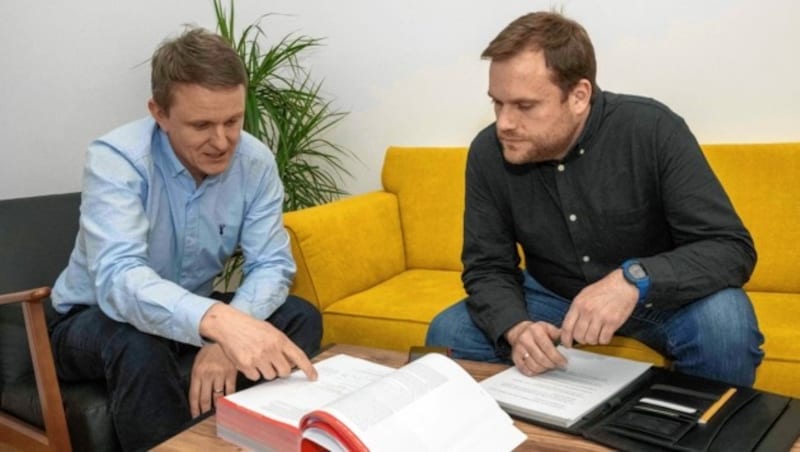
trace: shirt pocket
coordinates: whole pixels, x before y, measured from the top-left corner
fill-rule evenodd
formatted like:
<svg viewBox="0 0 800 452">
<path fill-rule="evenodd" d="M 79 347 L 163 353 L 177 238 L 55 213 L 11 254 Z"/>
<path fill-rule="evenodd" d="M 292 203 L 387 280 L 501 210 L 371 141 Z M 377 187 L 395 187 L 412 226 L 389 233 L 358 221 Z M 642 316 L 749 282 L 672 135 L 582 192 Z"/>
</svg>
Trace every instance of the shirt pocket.
<svg viewBox="0 0 800 452">
<path fill-rule="evenodd" d="M 240 230 L 239 225 L 221 223 L 217 225 L 216 231 L 218 235 L 217 239 L 219 244 L 218 249 L 219 257 L 223 262 L 236 251 L 240 238 Z"/>
<path fill-rule="evenodd" d="M 667 225 L 662 213 L 655 208 L 654 203 L 646 202 L 638 205 L 623 209 L 608 209 L 598 215 L 598 228 L 596 241 L 611 258 L 611 262 L 621 262 L 629 258 L 650 256 L 668 247 L 671 239 Z"/>
</svg>

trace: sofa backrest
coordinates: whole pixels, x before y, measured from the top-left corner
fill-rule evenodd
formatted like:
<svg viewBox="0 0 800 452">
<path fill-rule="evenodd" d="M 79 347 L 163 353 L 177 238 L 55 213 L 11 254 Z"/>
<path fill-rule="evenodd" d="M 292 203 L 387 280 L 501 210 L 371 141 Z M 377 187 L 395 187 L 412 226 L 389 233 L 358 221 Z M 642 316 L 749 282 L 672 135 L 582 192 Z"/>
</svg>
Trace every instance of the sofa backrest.
<svg viewBox="0 0 800 452">
<path fill-rule="evenodd" d="M 800 143 L 755 143 L 751 144 L 711 144 L 701 146 L 715 173 L 725 188 L 735 208 L 753 237 L 758 256 L 755 270 L 745 289 L 753 291 L 800 293 L 800 277 L 798 273 L 800 258 Z"/>
<path fill-rule="evenodd" d="M 76 237 L 78 226 L 80 193 L 64 194 L 5 200 L 0 200 L 0 293 L 16 292 L 42 286 L 52 287 L 58 275 L 66 265 Z M 7 382 L 30 374 L 32 369 L 20 304 L 0 305 L 0 388 Z M 50 304 L 47 300 L 45 310 L 51 312 Z"/>
<path fill-rule="evenodd" d="M 322 312 L 332 303 L 350 295 L 364 291 L 402 272 L 406 269 L 397 197 L 390 193 L 376 191 L 342 199 L 336 202 L 285 213 L 284 224 L 289 235 L 297 267 L 292 293 L 310 301 Z"/>
<path fill-rule="evenodd" d="M 800 277 L 796 274 L 800 260 L 800 143 L 754 143 L 750 144 L 712 144 L 701 146 L 715 173 L 725 188 L 743 222 L 752 234 L 759 257 L 753 276 L 746 286 L 748 290 L 774 292 L 800 292 Z M 391 147 L 387 150 L 382 175 L 384 190 L 395 194 L 399 201 L 407 268 L 462 270 L 460 258 L 463 230 L 464 182 L 467 149 L 463 148 L 407 147 Z"/>
<path fill-rule="evenodd" d="M 460 256 L 462 246 L 465 172 L 467 151 L 462 147 L 445 148 L 433 147 L 390 147 L 386 152 L 382 175 L 382 182 L 385 191 L 395 194 L 398 199 L 406 258 L 406 267 L 410 269 L 435 269 L 461 271 L 462 267 Z"/>
</svg>

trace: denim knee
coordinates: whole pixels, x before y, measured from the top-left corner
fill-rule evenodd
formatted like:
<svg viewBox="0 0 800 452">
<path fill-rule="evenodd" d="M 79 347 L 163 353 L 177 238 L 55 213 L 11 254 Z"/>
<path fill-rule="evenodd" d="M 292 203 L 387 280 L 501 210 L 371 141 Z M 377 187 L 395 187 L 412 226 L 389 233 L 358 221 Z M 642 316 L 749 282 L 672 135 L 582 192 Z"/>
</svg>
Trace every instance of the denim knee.
<svg viewBox="0 0 800 452">
<path fill-rule="evenodd" d="M 468 359 L 478 361 L 500 362 L 504 359 L 497 355 L 491 341 L 477 326 L 472 320 L 467 309 L 465 301 L 461 301 L 439 313 L 430 323 L 426 337 L 426 346 L 447 346 L 450 350 L 452 357 L 462 359 Z"/>
<path fill-rule="evenodd" d="M 744 386 L 751 386 L 755 378 L 755 370 L 761 362 L 763 355 L 761 348 L 763 336 L 759 330 L 756 318 L 749 299 L 741 289 L 725 289 L 688 305 L 678 312 L 676 321 L 671 323 L 670 352 L 675 358 L 675 369 L 681 371 Z"/>
<path fill-rule="evenodd" d="M 452 344 L 454 341 L 452 337 L 454 329 L 454 323 L 458 322 L 454 317 L 450 309 L 446 309 L 435 316 L 429 324 L 426 335 L 425 344 L 427 346 L 448 346 L 448 344 Z"/>
</svg>

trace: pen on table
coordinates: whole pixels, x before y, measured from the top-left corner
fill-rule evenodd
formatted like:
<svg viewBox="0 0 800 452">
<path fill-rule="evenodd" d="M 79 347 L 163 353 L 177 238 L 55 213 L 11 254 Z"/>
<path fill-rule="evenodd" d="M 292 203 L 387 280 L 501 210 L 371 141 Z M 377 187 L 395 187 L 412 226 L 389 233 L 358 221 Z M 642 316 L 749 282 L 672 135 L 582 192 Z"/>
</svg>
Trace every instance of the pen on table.
<svg viewBox="0 0 800 452">
<path fill-rule="evenodd" d="M 706 424 L 711 418 L 715 414 L 719 411 L 722 407 L 736 392 L 736 388 L 731 387 L 715 402 L 704 412 L 697 422 L 700 424 Z"/>
</svg>

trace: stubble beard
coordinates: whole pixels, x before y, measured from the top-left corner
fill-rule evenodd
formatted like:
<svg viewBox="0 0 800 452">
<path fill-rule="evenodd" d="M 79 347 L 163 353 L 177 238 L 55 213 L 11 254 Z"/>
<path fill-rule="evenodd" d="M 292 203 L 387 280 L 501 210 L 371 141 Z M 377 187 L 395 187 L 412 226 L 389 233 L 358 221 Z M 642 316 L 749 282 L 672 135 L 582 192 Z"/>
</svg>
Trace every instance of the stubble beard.
<svg viewBox="0 0 800 452">
<path fill-rule="evenodd" d="M 575 127 L 571 127 L 572 130 L 566 131 L 559 137 L 555 137 L 551 135 L 549 140 L 529 138 L 526 140 L 521 140 L 515 137 L 510 137 L 512 142 L 508 146 L 505 141 L 501 137 L 501 144 L 503 148 L 503 154 L 506 161 L 512 164 L 519 164 L 536 163 L 559 160 L 565 156 L 572 144 Z"/>
</svg>

